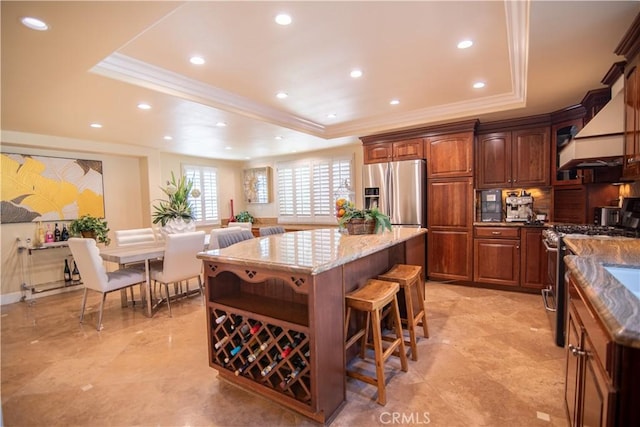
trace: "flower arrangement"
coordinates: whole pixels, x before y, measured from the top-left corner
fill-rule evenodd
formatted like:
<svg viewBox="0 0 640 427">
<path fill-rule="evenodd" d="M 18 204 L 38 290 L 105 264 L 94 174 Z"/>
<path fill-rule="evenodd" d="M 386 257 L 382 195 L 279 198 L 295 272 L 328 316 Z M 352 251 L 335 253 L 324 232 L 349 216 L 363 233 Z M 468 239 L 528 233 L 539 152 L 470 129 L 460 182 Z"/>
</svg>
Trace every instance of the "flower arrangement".
<svg viewBox="0 0 640 427">
<path fill-rule="evenodd" d="M 338 199 L 336 202 L 336 215 L 338 219 L 338 224 L 341 229 L 347 228 L 350 234 L 364 234 L 370 231 L 357 230 L 353 228 L 349 229 L 349 226 L 355 223 L 360 223 L 364 225 L 364 229 L 370 228 L 372 233 L 376 233 L 380 230 L 390 230 L 392 229 L 389 217 L 381 212 L 376 208 L 370 209 L 356 209 L 354 203 L 345 199 Z"/>
<path fill-rule="evenodd" d="M 254 221 L 254 217 L 247 211 L 243 211 L 235 215 L 235 220 L 238 222 L 249 222 L 253 223 Z"/>
<path fill-rule="evenodd" d="M 167 183 L 165 187 L 161 187 L 162 191 L 167 195 L 168 199 L 159 201 L 158 205 L 154 206 L 153 221 L 154 225 L 160 223 L 164 228 L 171 219 L 181 219 L 186 222 L 191 222 L 194 218 L 191 205 L 188 199 L 190 195 L 193 197 L 199 197 L 201 192 L 197 189 L 193 189 L 193 182 L 182 176 L 177 180 L 173 172 L 171 172 L 171 178 Z"/>
<path fill-rule="evenodd" d="M 84 215 L 79 218 L 72 221 L 70 224 L 69 228 L 71 235 L 94 238 L 97 242 L 102 243 L 108 246 L 112 240 L 107 236 L 110 230 L 106 220 L 89 215 Z"/>
</svg>

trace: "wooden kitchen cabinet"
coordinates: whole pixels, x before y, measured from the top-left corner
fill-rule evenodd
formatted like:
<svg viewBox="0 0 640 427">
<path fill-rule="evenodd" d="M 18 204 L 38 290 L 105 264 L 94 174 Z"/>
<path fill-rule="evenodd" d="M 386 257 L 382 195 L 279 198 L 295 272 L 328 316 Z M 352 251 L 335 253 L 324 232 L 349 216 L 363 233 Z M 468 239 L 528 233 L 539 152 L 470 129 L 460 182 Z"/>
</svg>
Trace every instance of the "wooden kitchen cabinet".
<svg viewBox="0 0 640 427">
<path fill-rule="evenodd" d="M 520 277 L 520 246 L 519 227 L 474 227 L 474 282 L 513 286 L 518 286 Z"/>
<path fill-rule="evenodd" d="M 520 277 L 520 286 L 525 288 L 542 289 L 546 288 L 547 276 L 548 275 L 547 264 L 548 259 L 544 245 L 542 241 L 542 228 L 534 228 L 522 227 L 520 239 L 521 243 L 521 257 L 520 264 L 521 268 Z"/>
<path fill-rule="evenodd" d="M 626 77 L 625 84 L 625 124 L 623 168 L 622 175 L 624 179 L 633 180 L 640 179 L 640 84 L 638 74 L 637 67 L 633 67 Z"/>
<path fill-rule="evenodd" d="M 428 221 L 429 235 L 427 240 L 428 250 L 427 275 L 432 279 L 471 281 L 473 277 L 473 254 L 472 225 L 474 208 L 473 201 L 473 183 L 471 177 L 444 180 L 430 179 L 428 183 Z"/>
<path fill-rule="evenodd" d="M 438 135 L 425 138 L 425 157 L 427 160 L 427 174 L 428 178 L 443 178 L 473 176 L 473 146 L 474 136 L 473 132 L 465 132 L 461 133 Z"/>
<path fill-rule="evenodd" d="M 364 153 L 364 164 L 378 163 L 392 161 L 396 161 L 422 159 L 424 151 L 422 138 L 416 138 L 414 139 L 390 142 L 382 142 L 363 145 Z"/>
<path fill-rule="evenodd" d="M 517 130 L 509 132 L 495 132 L 478 136 L 476 161 L 477 179 L 477 188 L 507 188 L 541 186 L 548 186 L 550 182 L 550 130 L 547 126 L 534 128 Z"/>
</svg>

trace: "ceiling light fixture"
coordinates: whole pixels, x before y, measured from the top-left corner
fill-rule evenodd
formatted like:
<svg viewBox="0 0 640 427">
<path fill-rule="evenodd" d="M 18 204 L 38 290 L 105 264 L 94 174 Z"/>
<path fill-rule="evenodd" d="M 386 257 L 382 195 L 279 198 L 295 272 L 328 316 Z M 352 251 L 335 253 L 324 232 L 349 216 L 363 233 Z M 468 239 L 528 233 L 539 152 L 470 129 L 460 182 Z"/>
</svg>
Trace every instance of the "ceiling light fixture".
<svg viewBox="0 0 640 427">
<path fill-rule="evenodd" d="M 162 138 L 165 140 L 169 141 L 173 139 L 170 135 L 166 135 Z"/>
<path fill-rule="evenodd" d="M 280 99 L 284 99 L 288 97 L 288 94 L 285 92 L 278 92 L 276 95 L 276 97 Z"/>
<path fill-rule="evenodd" d="M 401 102 L 399 100 L 395 99 L 394 99 L 390 101 L 390 105 L 397 105 Z"/>
<path fill-rule="evenodd" d="M 475 82 L 473 85 L 473 88 L 478 89 L 483 88 L 485 87 L 485 83 L 480 81 L 479 82 Z"/>
<path fill-rule="evenodd" d="M 143 110 L 150 110 L 152 108 L 151 105 L 150 105 L 146 103 L 140 103 L 136 106 L 140 109 Z"/>
<path fill-rule="evenodd" d="M 457 45 L 458 48 L 461 49 L 465 49 L 470 47 L 473 45 L 473 41 L 469 40 L 461 40 Z"/>
<path fill-rule="evenodd" d="M 350 76 L 353 78 L 360 78 L 363 74 L 363 72 L 362 71 L 358 69 L 355 69 L 350 72 Z"/>
<path fill-rule="evenodd" d="M 204 58 L 203 58 L 199 56 L 193 56 L 190 58 L 190 62 L 195 65 L 203 65 L 205 62 Z"/>
<path fill-rule="evenodd" d="M 49 28 L 47 24 L 43 21 L 39 19 L 32 17 L 22 17 L 21 20 L 22 24 L 27 27 L 34 30 L 41 31 L 45 31 Z"/>
<path fill-rule="evenodd" d="M 275 136 L 274 139 L 278 140 L 282 140 L 283 138 L 282 136 L 278 135 L 279 136 Z"/>
<path fill-rule="evenodd" d="M 226 127 L 227 125 L 227 123 L 223 122 L 217 122 L 216 125 L 218 127 Z"/>
<path fill-rule="evenodd" d="M 327 115 L 327 119 L 328 118 L 332 119 L 337 117 L 338 116 L 334 113 L 331 113 Z"/>
<path fill-rule="evenodd" d="M 287 14 L 278 14 L 275 18 L 275 22 L 280 25 L 285 26 L 291 24 L 292 20 L 291 16 Z"/>
<path fill-rule="evenodd" d="M 91 122 L 90 127 L 95 128 L 102 128 L 102 125 L 99 123 L 92 123 Z"/>
</svg>

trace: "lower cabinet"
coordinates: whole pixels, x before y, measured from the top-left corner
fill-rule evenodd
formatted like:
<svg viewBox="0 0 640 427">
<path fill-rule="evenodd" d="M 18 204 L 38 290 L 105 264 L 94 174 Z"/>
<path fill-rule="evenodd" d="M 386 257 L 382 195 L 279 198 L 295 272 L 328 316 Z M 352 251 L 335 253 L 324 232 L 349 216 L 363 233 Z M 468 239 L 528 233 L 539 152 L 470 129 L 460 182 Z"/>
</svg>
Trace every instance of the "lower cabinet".
<svg viewBox="0 0 640 427">
<path fill-rule="evenodd" d="M 514 286 L 518 286 L 520 273 L 520 248 L 519 227 L 476 227 L 474 231 L 474 281 L 478 282 Z"/>
<path fill-rule="evenodd" d="M 542 228 L 533 228 L 521 227 L 521 258 L 520 263 L 521 267 L 520 280 L 520 285 L 525 288 L 542 289 L 547 288 L 548 276 L 548 268 L 547 264 L 548 258 L 542 239 Z"/>
<path fill-rule="evenodd" d="M 428 248 L 427 252 L 428 260 L 428 275 L 431 280 L 450 280 L 471 281 L 473 276 L 472 263 L 472 237 L 470 232 L 465 230 L 434 230 L 430 229 L 427 239 L 428 243 Z"/>
</svg>

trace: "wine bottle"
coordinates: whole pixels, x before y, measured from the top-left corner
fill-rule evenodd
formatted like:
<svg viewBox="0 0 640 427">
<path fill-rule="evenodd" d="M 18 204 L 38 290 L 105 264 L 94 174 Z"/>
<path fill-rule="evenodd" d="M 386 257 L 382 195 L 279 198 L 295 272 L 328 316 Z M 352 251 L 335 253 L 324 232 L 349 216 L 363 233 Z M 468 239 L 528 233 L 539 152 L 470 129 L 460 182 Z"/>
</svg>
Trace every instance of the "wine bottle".
<svg viewBox="0 0 640 427">
<path fill-rule="evenodd" d="M 248 367 L 251 362 L 250 361 L 246 361 L 242 366 L 237 369 L 236 370 L 234 373 L 236 376 L 239 376 L 240 373 L 244 372 L 244 370 Z"/>
<path fill-rule="evenodd" d="M 63 225 L 62 231 L 60 237 L 61 241 L 68 241 L 69 237 L 69 233 L 65 223 Z"/>
<path fill-rule="evenodd" d="M 216 350 L 218 349 L 228 341 L 229 337 L 230 336 L 225 336 L 217 342 L 215 343 L 214 347 Z"/>
<path fill-rule="evenodd" d="M 239 353 L 242 348 L 242 340 L 234 336 L 233 341 L 235 345 L 235 346 L 230 352 L 230 354 L 232 357 Z"/>
<path fill-rule="evenodd" d="M 72 278 L 71 275 L 71 271 L 67 259 L 65 259 L 64 262 L 64 280 L 66 283 L 71 282 Z"/>
<path fill-rule="evenodd" d="M 59 242 L 61 239 L 61 232 L 59 228 L 58 227 L 58 223 L 55 223 L 54 234 L 54 240 L 55 242 Z"/>
<path fill-rule="evenodd" d="M 54 242 L 54 236 L 51 230 L 50 225 L 51 224 L 47 224 L 47 229 L 45 235 L 45 242 L 48 243 Z"/>
<path fill-rule="evenodd" d="M 74 267 L 71 274 L 72 283 L 79 283 L 81 279 L 80 276 L 79 270 L 78 269 L 75 260 L 73 261 Z"/>
<path fill-rule="evenodd" d="M 297 345 L 301 342 L 304 337 L 305 336 L 301 333 L 297 333 L 294 337 L 294 338 L 293 342 L 289 343 L 288 343 L 284 346 L 282 351 L 281 354 L 282 358 L 286 358 Z"/>
<path fill-rule="evenodd" d="M 236 316 L 232 316 L 233 322 L 230 327 L 231 330 L 233 330 L 237 328 L 242 323 L 243 317 L 239 315 L 234 315 Z"/>
<path fill-rule="evenodd" d="M 268 375 L 268 373 L 272 371 L 280 360 L 280 356 L 278 354 L 278 357 L 261 371 L 261 374 L 264 378 L 264 376 Z"/>
<path fill-rule="evenodd" d="M 222 323 L 225 320 L 226 316 L 227 315 L 222 315 L 220 316 L 215 319 L 215 323 L 218 324 Z"/>
<path fill-rule="evenodd" d="M 252 361 L 256 360 L 257 356 L 268 347 L 268 341 L 266 341 L 260 345 L 253 353 L 249 355 L 247 359 L 250 362 L 254 362 Z"/>
<path fill-rule="evenodd" d="M 294 366 L 294 370 L 289 373 L 283 380 L 280 384 L 280 386 L 283 390 L 293 379 L 295 379 L 304 368 L 307 364 L 301 359 L 299 358 L 293 362 Z"/>
</svg>

